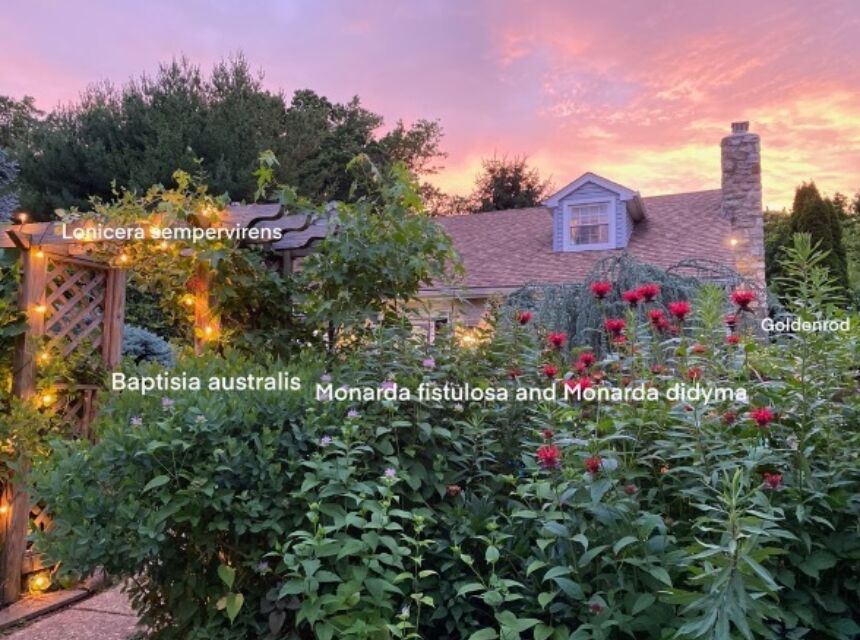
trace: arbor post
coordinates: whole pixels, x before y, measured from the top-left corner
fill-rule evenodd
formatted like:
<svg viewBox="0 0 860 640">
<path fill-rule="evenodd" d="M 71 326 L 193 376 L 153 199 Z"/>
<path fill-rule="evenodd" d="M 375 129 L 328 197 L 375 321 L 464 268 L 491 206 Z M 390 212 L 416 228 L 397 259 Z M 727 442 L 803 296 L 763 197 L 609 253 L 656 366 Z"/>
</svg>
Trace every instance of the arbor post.
<svg viewBox="0 0 860 640">
<path fill-rule="evenodd" d="M 19 307 L 26 315 L 28 323 L 27 330 L 18 338 L 13 359 L 13 394 L 22 401 L 29 401 L 36 392 L 36 366 L 39 343 L 45 331 L 45 295 L 48 257 L 41 249 L 26 248 L 22 252 L 22 279 L 19 295 Z M 29 524 L 30 500 L 27 484 L 29 460 L 19 456 L 16 468 L 7 481 L 0 498 L 0 590 L 3 603 L 11 603 L 19 598 L 21 591 L 21 572 Z"/>
</svg>

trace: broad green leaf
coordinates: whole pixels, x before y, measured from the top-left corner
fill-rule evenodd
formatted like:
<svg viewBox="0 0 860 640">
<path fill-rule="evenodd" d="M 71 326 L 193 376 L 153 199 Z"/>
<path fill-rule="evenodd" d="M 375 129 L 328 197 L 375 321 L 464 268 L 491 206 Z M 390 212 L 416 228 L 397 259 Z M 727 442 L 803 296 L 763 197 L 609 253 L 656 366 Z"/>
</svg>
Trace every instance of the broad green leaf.
<svg viewBox="0 0 860 640">
<path fill-rule="evenodd" d="M 227 565 L 222 564 L 217 568 L 217 573 L 222 582 L 226 585 L 228 589 L 232 589 L 234 582 L 236 573 L 235 569 Z"/>
<path fill-rule="evenodd" d="M 225 609 L 229 620 L 232 623 L 235 619 L 243 605 L 244 601 L 244 596 L 240 593 L 231 593 L 226 596 L 226 605 Z"/>
<path fill-rule="evenodd" d="M 164 485 L 168 483 L 170 479 L 168 475 L 159 475 L 150 480 L 144 487 L 142 491 L 144 494 L 152 489 L 157 488 Z"/>
</svg>

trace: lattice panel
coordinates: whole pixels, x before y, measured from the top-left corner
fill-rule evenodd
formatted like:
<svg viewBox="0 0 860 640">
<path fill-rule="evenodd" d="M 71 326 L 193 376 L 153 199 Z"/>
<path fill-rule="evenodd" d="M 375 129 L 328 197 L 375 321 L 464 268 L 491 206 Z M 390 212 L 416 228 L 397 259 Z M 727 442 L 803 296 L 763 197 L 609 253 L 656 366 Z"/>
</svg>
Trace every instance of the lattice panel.
<svg viewBox="0 0 860 640">
<path fill-rule="evenodd" d="M 52 258 L 48 264 L 48 270 L 46 284 L 46 302 L 45 333 L 50 338 L 49 346 L 53 349 L 57 349 L 64 355 L 69 355 L 86 341 L 91 342 L 93 350 L 101 348 L 104 330 L 103 330 L 107 276 L 107 269 Z"/>
</svg>

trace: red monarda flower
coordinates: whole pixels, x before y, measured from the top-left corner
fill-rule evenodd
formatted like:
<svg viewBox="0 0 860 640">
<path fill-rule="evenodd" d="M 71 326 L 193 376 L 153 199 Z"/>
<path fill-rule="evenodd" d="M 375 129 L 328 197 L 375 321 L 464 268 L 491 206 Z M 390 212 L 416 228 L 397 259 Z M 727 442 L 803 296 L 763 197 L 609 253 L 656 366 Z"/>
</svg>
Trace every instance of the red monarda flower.
<svg viewBox="0 0 860 640">
<path fill-rule="evenodd" d="M 701 379 L 702 375 L 702 369 L 697 367 L 690 367 L 687 372 L 687 376 L 689 380 L 694 381 Z"/>
<path fill-rule="evenodd" d="M 637 306 L 642 299 L 640 291 L 637 289 L 635 290 L 629 290 L 622 293 L 622 299 L 626 302 L 633 307 Z"/>
<path fill-rule="evenodd" d="M 730 411 L 725 411 L 722 416 L 722 420 L 724 424 L 729 425 L 733 424 L 737 418 L 737 413 Z"/>
<path fill-rule="evenodd" d="M 739 320 L 737 314 L 727 314 L 724 318 L 725 324 L 731 329 L 735 328 Z"/>
<path fill-rule="evenodd" d="M 648 316 L 652 324 L 657 325 L 660 321 L 665 319 L 663 311 L 659 309 L 652 309 L 648 311 Z"/>
<path fill-rule="evenodd" d="M 773 490 L 777 490 L 781 487 L 783 478 L 782 474 L 776 473 L 771 473 L 765 472 L 763 475 L 764 484 L 766 488 Z"/>
<path fill-rule="evenodd" d="M 584 461 L 584 465 L 587 471 L 593 475 L 597 474 L 600 470 L 602 465 L 601 459 L 596 456 L 591 456 Z"/>
<path fill-rule="evenodd" d="M 588 351 L 580 354 L 578 358 L 578 362 L 582 363 L 585 367 L 589 367 L 596 362 L 596 357 L 593 352 Z"/>
<path fill-rule="evenodd" d="M 645 302 L 651 302 L 660 294 L 660 286 L 654 283 L 648 283 L 641 286 L 637 289 L 641 299 Z"/>
<path fill-rule="evenodd" d="M 748 290 L 735 290 L 730 297 L 732 302 L 738 306 L 742 311 L 748 311 L 750 304 L 756 299 L 755 292 Z"/>
<path fill-rule="evenodd" d="M 651 372 L 655 374 L 660 374 L 664 372 L 665 370 L 665 366 L 663 365 L 658 363 L 651 366 Z"/>
<path fill-rule="evenodd" d="M 545 469 L 554 468 L 559 466 L 561 454 L 559 449 L 556 445 L 552 444 L 550 445 L 541 445 L 538 449 L 536 454 L 539 462 Z"/>
<path fill-rule="evenodd" d="M 532 320 L 533 314 L 529 311 L 520 311 L 517 315 L 517 321 L 522 325 L 528 324 Z"/>
<path fill-rule="evenodd" d="M 624 319 L 616 318 L 609 318 L 605 320 L 604 324 L 607 331 L 616 336 L 618 336 L 622 333 L 626 326 L 626 322 Z"/>
<path fill-rule="evenodd" d="M 571 391 L 584 391 L 592 386 L 590 378 L 586 376 L 575 379 L 568 379 L 564 381 L 564 385 Z"/>
<path fill-rule="evenodd" d="M 690 312 L 691 311 L 691 307 L 689 303 L 685 301 L 676 301 L 674 302 L 670 302 L 668 306 L 669 312 L 680 321 L 683 321 Z"/>
<path fill-rule="evenodd" d="M 771 409 L 767 407 L 761 407 L 754 409 L 750 412 L 750 416 L 759 428 L 768 428 L 769 424 L 775 417 Z"/>
<path fill-rule="evenodd" d="M 629 484 L 624 487 L 625 494 L 630 495 L 635 495 L 638 491 L 638 487 L 634 484 Z"/>
<path fill-rule="evenodd" d="M 548 334 L 547 340 L 550 345 L 554 348 L 560 348 L 566 343 L 567 337 L 564 332 L 552 332 Z"/>
<path fill-rule="evenodd" d="M 550 364 L 545 364 L 543 367 L 543 372 L 546 376 L 550 378 L 554 378 L 558 373 L 558 369 L 554 365 Z"/>
<path fill-rule="evenodd" d="M 691 352 L 695 354 L 703 354 L 707 352 L 707 350 L 705 346 L 699 343 L 697 343 L 691 346 Z"/>
<path fill-rule="evenodd" d="M 727 336 L 726 337 L 725 342 L 729 345 L 738 345 L 740 342 L 740 338 L 741 337 L 736 334 L 731 334 Z"/>
<path fill-rule="evenodd" d="M 546 439 L 548 440 L 553 438 L 554 434 L 553 430 L 548 428 L 542 431 L 542 436 Z"/>
<path fill-rule="evenodd" d="M 603 300 L 612 290 L 612 284 L 607 281 L 596 281 L 591 284 L 591 291 L 595 298 L 599 300 Z"/>
</svg>

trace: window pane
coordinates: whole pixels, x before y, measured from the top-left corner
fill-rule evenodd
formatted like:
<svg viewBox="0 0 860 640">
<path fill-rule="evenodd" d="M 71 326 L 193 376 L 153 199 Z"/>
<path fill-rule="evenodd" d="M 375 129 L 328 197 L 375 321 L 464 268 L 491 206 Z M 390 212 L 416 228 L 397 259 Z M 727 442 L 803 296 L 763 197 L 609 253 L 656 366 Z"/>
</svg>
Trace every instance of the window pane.
<svg viewBox="0 0 860 640">
<path fill-rule="evenodd" d="M 607 203 L 592 204 L 570 207 L 570 241 L 575 245 L 603 244 L 609 242 L 609 208 Z"/>
</svg>

